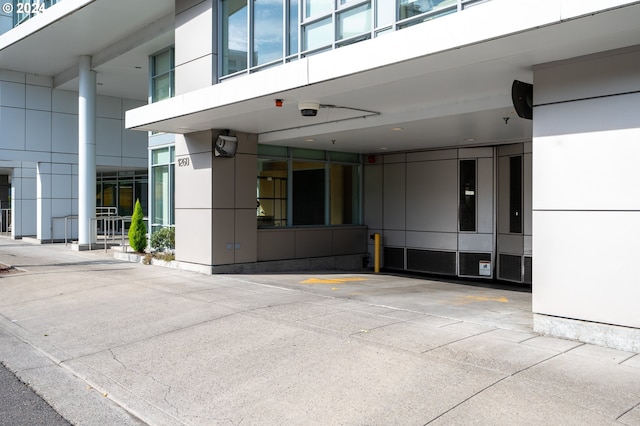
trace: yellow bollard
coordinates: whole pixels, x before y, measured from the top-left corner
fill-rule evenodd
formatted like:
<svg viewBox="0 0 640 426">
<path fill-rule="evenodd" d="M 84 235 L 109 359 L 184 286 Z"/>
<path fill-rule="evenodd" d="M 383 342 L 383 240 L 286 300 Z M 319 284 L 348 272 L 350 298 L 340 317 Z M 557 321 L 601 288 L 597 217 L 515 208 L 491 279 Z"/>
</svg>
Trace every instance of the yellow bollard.
<svg viewBox="0 0 640 426">
<path fill-rule="evenodd" d="M 381 235 L 378 233 L 374 233 L 374 270 L 375 274 L 380 272 L 380 253 L 381 239 Z"/>
</svg>

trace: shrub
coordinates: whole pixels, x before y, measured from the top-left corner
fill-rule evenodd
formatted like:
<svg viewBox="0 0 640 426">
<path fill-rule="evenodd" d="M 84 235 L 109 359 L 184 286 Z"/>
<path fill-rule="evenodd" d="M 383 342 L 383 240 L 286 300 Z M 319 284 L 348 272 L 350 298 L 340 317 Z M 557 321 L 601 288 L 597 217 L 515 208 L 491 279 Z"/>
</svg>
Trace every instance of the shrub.
<svg viewBox="0 0 640 426">
<path fill-rule="evenodd" d="M 165 227 L 167 228 L 162 228 L 156 231 L 151 235 L 151 239 L 150 244 L 151 248 L 160 251 L 170 250 L 174 249 L 175 245 L 175 228 L 169 227 Z"/>
<path fill-rule="evenodd" d="M 147 231 L 143 219 L 143 212 L 139 200 L 137 200 L 135 205 L 131 223 L 128 233 L 129 243 L 133 250 L 140 253 L 144 252 L 147 245 Z"/>
</svg>

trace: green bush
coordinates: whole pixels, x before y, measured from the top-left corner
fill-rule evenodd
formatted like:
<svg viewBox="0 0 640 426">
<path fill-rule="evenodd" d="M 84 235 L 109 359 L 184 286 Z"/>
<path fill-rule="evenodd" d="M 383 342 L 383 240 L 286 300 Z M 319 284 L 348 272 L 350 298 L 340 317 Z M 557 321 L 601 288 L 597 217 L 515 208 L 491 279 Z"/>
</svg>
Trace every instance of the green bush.
<svg viewBox="0 0 640 426">
<path fill-rule="evenodd" d="M 139 200 L 137 200 L 135 205 L 131 223 L 128 233 L 129 243 L 133 250 L 136 252 L 142 253 L 146 249 L 147 243 L 147 231 L 143 219 L 143 212 Z"/>
<path fill-rule="evenodd" d="M 167 228 L 162 228 L 154 232 L 151 237 L 150 245 L 152 249 L 159 251 L 172 250 L 175 246 L 175 228 L 171 227 L 165 227 Z"/>
</svg>

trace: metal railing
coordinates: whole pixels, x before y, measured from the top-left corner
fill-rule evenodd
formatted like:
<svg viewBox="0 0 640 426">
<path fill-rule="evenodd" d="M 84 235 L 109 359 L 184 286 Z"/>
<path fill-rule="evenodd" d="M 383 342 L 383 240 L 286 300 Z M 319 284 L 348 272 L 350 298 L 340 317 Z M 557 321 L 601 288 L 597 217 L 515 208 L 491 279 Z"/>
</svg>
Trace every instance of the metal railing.
<svg viewBox="0 0 640 426">
<path fill-rule="evenodd" d="M 132 216 L 117 216 L 117 208 L 113 207 L 98 207 L 96 211 L 96 217 L 90 218 L 91 228 L 90 232 L 93 236 L 89 245 L 89 250 L 93 250 L 93 246 L 103 245 L 105 252 L 108 250 L 110 244 L 118 244 L 124 247 L 128 242 L 128 237 L 126 234 L 128 228 L 127 224 L 131 224 Z M 67 215 L 69 216 L 52 217 L 51 234 L 51 243 L 54 242 L 53 234 L 54 224 L 55 220 L 64 220 L 64 238 L 65 246 L 67 246 L 71 240 L 69 233 L 72 228 L 72 221 L 78 221 L 78 215 Z M 142 219 L 148 224 L 148 218 Z"/>
<path fill-rule="evenodd" d="M 11 209 L 9 208 L 3 208 L 1 209 L 0 210 L 0 233 L 3 234 L 10 234 L 12 225 L 11 220 Z"/>
</svg>

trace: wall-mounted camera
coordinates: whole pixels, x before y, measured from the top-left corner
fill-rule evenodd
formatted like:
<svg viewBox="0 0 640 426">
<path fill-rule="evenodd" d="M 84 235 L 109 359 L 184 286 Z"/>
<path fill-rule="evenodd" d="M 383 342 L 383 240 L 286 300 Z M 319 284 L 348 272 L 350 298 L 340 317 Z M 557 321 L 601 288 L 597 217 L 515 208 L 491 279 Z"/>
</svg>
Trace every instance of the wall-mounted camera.
<svg viewBox="0 0 640 426">
<path fill-rule="evenodd" d="M 312 117 L 317 116 L 318 110 L 320 109 L 320 105 L 319 103 L 309 102 L 303 102 L 298 104 L 299 108 L 299 109 L 302 116 L 307 117 Z"/>
<path fill-rule="evenodd" d="M 237 149 L 237 139 L 235 136 L 219 135 L 215 143 L 214 150 L 214 156 L 219 157 L 234 157 L 236 153 Z"/>
</svg>

